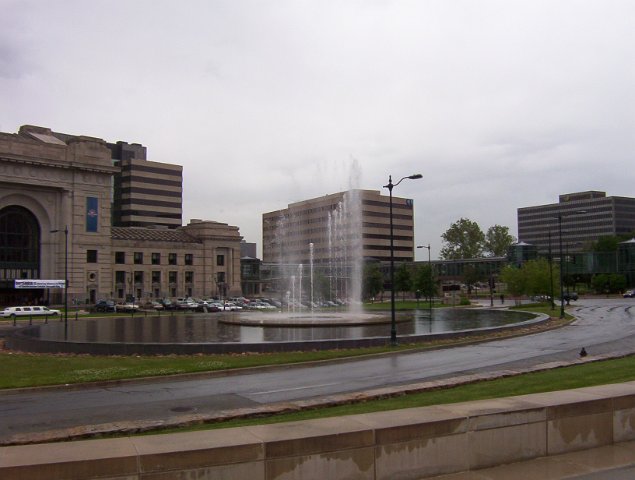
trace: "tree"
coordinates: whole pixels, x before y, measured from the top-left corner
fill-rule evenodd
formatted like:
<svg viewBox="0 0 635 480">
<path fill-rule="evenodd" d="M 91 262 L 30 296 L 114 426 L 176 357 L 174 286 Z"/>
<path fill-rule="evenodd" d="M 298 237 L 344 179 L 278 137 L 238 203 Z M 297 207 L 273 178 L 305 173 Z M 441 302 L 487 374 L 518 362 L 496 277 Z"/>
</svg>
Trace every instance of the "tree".
<svg viewBox="0 0 635 480">
<path fill-rule="evenodd" d="M 613 252 L 617 251 L 618 247 L 619 239 L 617 236 L 602 236 L 593 244 L 592 249 L 595 252 Z"/>
<path fill-rule="evenodd" d="M 556 278 L 550 276 L 550 269 L 549 262 L 544 257 L 536 260 L 531 260 L 524 263 L 522 267 L 525 275 L 525 294 L 532 296 L 544 295 L 549 297 L 551 294 L 551 286 L 556 284 L 557 282 Z"/>
<path fill-rule="evenodd" d="M 378 264 L 376 263 L 367 263 L 364 265 L 363 284 L 363 296 L 368 299 L 372 299 L 380 293 L 383 289 L 383 285 L 384 281 L 382 273 Z"/>
<path fill-rule="evenodd" d="M 433 297 L 436 292 L 436 279 L 431 265 L 425 264 L 418 267 L 414 273 L 413 278 L 413 288 L 421 293 L 424 297 L 429 298 Z"/>
<path fill-rule="evenodd" d="M 468 295 L 471 295 L 473 285 L 474 285 L 481 280 L 481 276 L 478 270 L 474 265 L 469 264 L 464 266 L 463 273 L 463 280 L 467 287 Z"/>
<path fill-rule="evenodd" d="M 509 247 L 516 241 L 516 238 L 509 233 L 509 227 L 498 225 L 492 225 L 487 231 L 485 235 L 484 248 L 487 253 L 491 256 L 505 256 Z"/>
<path fill-rule="evenodd" d="M 330 284 L 329 280 L 325 275 L 320 272 L 315 272 L 314 277 L 314 295 L 316 299 L 320 299 L 322 300 L 331 298 Z M 308 283 L 306 290 L 307 297 L 310 296 L 310 282 L 306 282 Z"/>
<path fill-rule="evenodd" d="M 622 291 L 626 288 L 626 279 L 624 275 L 618 274 L 595 274 L 592 279 L 592 286 L 597 293 L 616 293 Z"/>
<path fill-rule="evenodd" d="M 441 250 L 440 254 L 441 258 L 449 260 L 475 258 L 482 256 L 485 237 L 478 224 L 468 219 L 462 218 L 453 223 L 447 231 L 441 235 L 445 244 Z"/>
<path fill-rule="evenodd" d="M 405 292 L 411 291 L 413 283 L 412 278 L 412 273 L 410 268 L 406 263 L 402 263 L 395 273 L 395 285 L 392 287 L 395 288 L 395 292 L 403 292 L 403 298 L 405 301 Z"/>
<path fill-rule="evenodd" d="M 507 265 L 501 270 L 500 279 L 501 281 L 506 284 L 507 290 L 511 295 L 517 297 L 523 295 L 525 291 L 525 284 L 526 282 L 524 273 L 522 269 L 512 265 Z"/>
<path fill-rule="evenodd" d="M 552 266 L 551 273 L 549 263 L 546 259 L 544 259 L 526 261 L 520 268 L 512 265 L 508 265 L 503 268 L 501 272 L 500 280 L 507 285 L 507 290 L 514 296 L 528 295 L 532 296 L 543 295 L 551 295 L 551 289 L 553 284 L 555 291 L 555 295 L 558 295 L 559 287 L 559 269 Z"/>
</svg>

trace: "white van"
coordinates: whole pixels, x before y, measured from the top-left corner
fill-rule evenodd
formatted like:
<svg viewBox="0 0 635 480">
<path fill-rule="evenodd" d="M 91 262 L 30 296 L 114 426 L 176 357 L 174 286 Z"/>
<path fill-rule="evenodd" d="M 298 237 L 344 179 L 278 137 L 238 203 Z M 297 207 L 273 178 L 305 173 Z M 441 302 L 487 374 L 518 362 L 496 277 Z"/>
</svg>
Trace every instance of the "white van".
<svg viewBox="0 0 635 480">
<path fill-rule="evenodd" d="M 60 315 L 60 311 L 43 306 L 18 306 L 16 307 L 7 307 L 2 311 L 0 312 L 0 316 L 4 317 L 35 316 L 49 316 Z"/>
</svg>

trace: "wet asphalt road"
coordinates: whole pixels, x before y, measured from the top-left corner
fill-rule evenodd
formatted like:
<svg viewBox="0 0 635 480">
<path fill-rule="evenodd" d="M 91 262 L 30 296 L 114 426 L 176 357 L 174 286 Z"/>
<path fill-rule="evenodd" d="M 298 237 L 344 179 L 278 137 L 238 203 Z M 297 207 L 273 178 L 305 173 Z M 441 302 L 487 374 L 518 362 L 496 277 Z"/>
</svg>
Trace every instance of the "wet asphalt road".
<svg viewBox="0 0 635 480">
<path fill-rule="evenodd" d="M 83 389 L 0 393 L 0 441 L 5 441 L 17 434 L 123 421 L 162 419 L 183 413 L 211 413 L 223 410 L 353 392 L 389 385 L 398 385 L 470 373 L 527 367 L 551 361 L 575 359 L 583 345 L 590 355 L 626 350 L 635 351 L 635 301 L 631 299 L 590 299 L 577 301 L 572 312 L 579 318 L 575 323 L 560 329 L 528 336 L 427 352 L 408 353 L 336 363 L 254 372 L 244 372 L 218 377 L 157 381 L 87 388 Z"/>
</svg>

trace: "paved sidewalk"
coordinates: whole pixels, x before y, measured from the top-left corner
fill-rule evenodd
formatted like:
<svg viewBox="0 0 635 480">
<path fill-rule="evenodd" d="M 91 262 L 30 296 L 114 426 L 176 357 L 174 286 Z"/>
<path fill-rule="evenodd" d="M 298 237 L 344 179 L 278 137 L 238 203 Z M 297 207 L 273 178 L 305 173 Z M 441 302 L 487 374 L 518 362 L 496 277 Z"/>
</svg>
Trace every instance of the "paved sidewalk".
<svg viewBox="0 0 635 480">
<path fill-rule="evenodd" d="M 635 441 L 616 444 L 609 446 L 569 453 L 555 456 L 543 457 L 527 461 L 467 472 L 431 477 L 426 478 L 437 480 L 560 480 L 568 479 L 575 480 L 631 480 L 635 478 Z"/>
</svg>

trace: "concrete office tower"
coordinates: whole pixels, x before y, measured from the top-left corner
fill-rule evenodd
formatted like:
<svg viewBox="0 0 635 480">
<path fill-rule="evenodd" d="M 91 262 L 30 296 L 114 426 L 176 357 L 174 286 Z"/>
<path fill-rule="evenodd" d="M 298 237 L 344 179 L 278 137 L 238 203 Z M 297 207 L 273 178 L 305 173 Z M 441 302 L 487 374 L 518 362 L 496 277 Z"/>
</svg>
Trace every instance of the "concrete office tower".
<svg viewBox="0 0 635 480">
<path fill-rule="evenodd" d="M 287 208 L 263 214 L 263 261 L 272 263 L 279 262 L 281 250 L 285 261 L 306 264 L 310 263 L 309 244 L 314 243 L 314 264 L 329 264 L 333 250 L 329 251 L 329 216 L 333 217 L 347 192 L 340 192 L 290 204 Z M 390 234 L 389 197 L 372 190 L 356 190 L 359 201 L 358 219 L 362 258 L 390 261 Z M 414 235 L 413 200 L 393 196 L 393 217 L 395 262 L 414 261 Z M 349 240 L 354 240 L 355 236 L 348 236 Z"/>
<path fill-rule="evenodd" d="M 597 191 L 589 191 L 560 195 L 558 203 L 520 208 L 517 210 L 518 220 L 518 241 L 535 245 L 541 254 L 548 254 L 550 240 L 552 252 L 559 249 L 559 216 L 561 223 L 563 249 L 571 253 L 580 252 L 601 237 L 625 234 L 635 231 L 635 198 L 607 196 L 605 192 Z"/>
<path fill-rule="evenodd" d="M 120 173 L 114 177 L 113 201 L 113 225 L 125 227 L 158 227 L 176 228 L 182 226 L 182 166 L 178 165 L 148 161 L 146 157 L 147 149 L 141 144 L 131 144 L 120 141 L 116 143 L 109 143 L 108 147 L 111 151 L 114 165 L 120 167 Z"/>
</svg>

